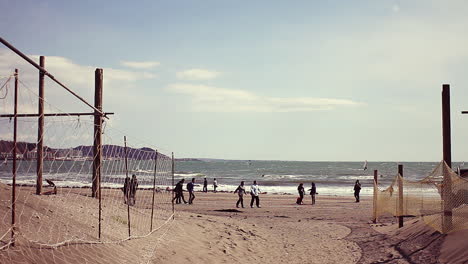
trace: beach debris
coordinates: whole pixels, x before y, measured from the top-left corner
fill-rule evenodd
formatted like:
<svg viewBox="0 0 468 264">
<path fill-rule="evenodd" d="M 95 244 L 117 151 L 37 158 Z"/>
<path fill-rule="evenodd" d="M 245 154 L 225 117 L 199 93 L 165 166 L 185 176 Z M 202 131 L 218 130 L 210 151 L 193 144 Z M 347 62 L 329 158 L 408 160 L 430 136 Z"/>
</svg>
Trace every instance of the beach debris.
<svg viewBox="0 0 468 264">
<path fill-rule="evenodd" d="M 217 209 L 219 210 L 214 210 L 212 211 L 223 212 L 232 212 L 240 213 L 244 212 L 236 209 Z"/>
</svg>

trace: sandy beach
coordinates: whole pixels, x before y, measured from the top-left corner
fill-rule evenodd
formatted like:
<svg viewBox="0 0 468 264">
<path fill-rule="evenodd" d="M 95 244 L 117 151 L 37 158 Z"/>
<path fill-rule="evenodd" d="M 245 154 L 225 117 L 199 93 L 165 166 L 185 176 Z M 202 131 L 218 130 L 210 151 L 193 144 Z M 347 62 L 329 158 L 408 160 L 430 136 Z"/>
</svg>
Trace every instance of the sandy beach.
<svg viewBox="0 0 468 264">
<path fill-rule="evenodd" d="M 16 207 L 23 213 L 19 215 L 21 233 L 28 236 L 29 240 L 18 237 L 16 246 L 0 251 L 0 263 L 241 263 L 263 262 L 268 263 L 463 263 L 468 261 L 468 256 L 463 236 L 467 232 L 458 232 L 444 236 L 432 230 L 417 219 L 405 219 L 405 227 L 397 230 L 394 217 L 381 218 L 376 225 L 371 222 L 372 202 L 370 197 L 363 197 L 360 203 L 355 203 L 352 196 L 318 196 L 316 205 L 312 206 L 310 196 L 306 196 L 305 205 L 296 205 L 296 195 L 261 194 L 261 208 L 249 208 L 250 196 L 245 197 L 245 208 L 236 208 L 237 193 L 206 193 L 196 192 L 196 198 L 193 205 L 184 204 L 176 205 L 176 213 L 173 221 L 164 222 L 165 213 L 156 218 L 157 229 L 150 235 L 118 243 L 92 244 L 75 244 L 51 248 L 40 246 L 30 241 L 31 237 L 38 239 L 45 233 L 50 235 L 49 241 L 58 241 L 74 229 L 83 238 L 96 241 L 96 226 L 88 227 L 87 216 L 78 212 L 80 207 L 93 206 L 94 199 L 81 194 L 87 189 L 61 190 L 57 196 L 35 196 L 30 193 L 30 188 L 20 188 Z M 109 241 L 125 237 L 126 223 L 119 219 L 111 226 L 103 226 L 103 239 Z M 147 233 L 147 221 L 135 217 L 131 230 L 137 235 Z M 2 184 L 2 212 L 8 211 L 9 187 Z M 125 207 L 122 201 L 113 199 L 113 213 L 124 212 Z M 149 197 L 149 191 L 140 191 L 140 206 L 144 211 L 144 197 Z M 8 215 L 4 214 L 1 224 L 2 231 L 8 231 Z M 105 200 L 119 194 L 113 189 L 103 193 Z M 60 218 L 55 214 L 55 210 L 61 211 Z M 45 232 L 42 228 L 54 227 Z M 73 193 L 78 194 L 72 200 Z"/>
</svg>

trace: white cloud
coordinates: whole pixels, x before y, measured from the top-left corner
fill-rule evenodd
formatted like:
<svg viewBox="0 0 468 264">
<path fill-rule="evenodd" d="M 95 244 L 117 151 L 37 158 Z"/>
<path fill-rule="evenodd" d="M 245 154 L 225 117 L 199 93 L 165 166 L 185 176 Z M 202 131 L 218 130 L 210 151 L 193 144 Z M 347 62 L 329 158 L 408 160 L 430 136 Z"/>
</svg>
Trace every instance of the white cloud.
<svg viewBox="0 0 468 264">
<path fill-rule="evenodd" d="M 400 10 L 400 6 L 398 4 L 394 4 L 396 5 L 393 5 L 392 10 L 393 12 L 398 13 Z"/>
<path fill-rule="evenodd" d="M 190 97 L 193 109 L 197 111 L 208 112 L 304 112 L 322 110 L 331 110 L 340 106 L 355 106 L 362 104 L 351 100 L 328 98 L 296 97 L 291 98 L 260 96 L 248 91 L 221 88 L 203 85 L 198 85 L 179 83 L 168 85 L 167 89 L 172 92 L 186 95 Z"/>
<path fill-rule="evenodd" d="M 156 67 L 160 65 L 160 62 L 154 61 L 143 61 L 139 62 L 135 61 L 121 61 L 121 65 L 126 67 L 138 69 L 148 69 Z"/>
<path fill-rule="evenodd" d="M 191 69 L 189 70 L 184 71 L 180 72 L 177 72 L 177 78 L 187 80 L 206 80 L 213 79 L 219 76 L 220 74 L 219 72 L 207 70 L 205 69 Z"/>
</svg>

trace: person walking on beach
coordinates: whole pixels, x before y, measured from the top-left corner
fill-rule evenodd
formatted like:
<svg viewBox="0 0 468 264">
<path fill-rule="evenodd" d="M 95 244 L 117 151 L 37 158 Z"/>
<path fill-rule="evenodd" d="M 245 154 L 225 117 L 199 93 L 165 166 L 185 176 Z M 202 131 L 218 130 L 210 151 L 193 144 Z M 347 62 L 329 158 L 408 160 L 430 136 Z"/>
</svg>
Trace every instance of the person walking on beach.
<svg viewBox="0 0 468 264">
<path fill-rule="evenodd" d="M 361 183 L 360 185 L 359 180 L 356 180 L 354 187 L 354 196 L 356 200 L 356 203 L 360 202 L 360 198 L 359 196 L 361 188 Z"/>
<path fill-rule="evenodd" d="M 204 179 L 203 188 L 203 192 L 205 192 L 205 194 L 208 190 L 207 186 L 208 184 L 206 177 Z"/>
<path fill-rule="evenodd" d="M 303 204 L 303 200 L 305 192 L 303 185 L 303 183 L 300 183 L 298 187 L 298 190 L 299 196 L 296 202 L 299 205 Z"/>
<path fill-rule="evenodd" d="M 124 181 L 124 185 L 122 191 L 123 189 L 124 197 L 124 204 L 127 204 L 129 202 L 130 186 L 130 178 L 127 176 Z"/>
<path fill-rule="evenodd" d="M 218 184 L 216 178 L 214 178 L 213 185 L 214 192 L 216 193 L 217 192 L 216 188 L 217 190 Z"/>
<path fill-rule="evenodd" d="M 242 208 L 244 208 L 243 199 L 243 197 L 246 192 L 245 193 L 244 181 L 240 181 L 242 182 L 240 184 L 234 192 L 235 193 L 237 193 L 239 198 L 236 204 L 236 208 L 239 208 L 239 204 L 241 204 Z"/>
<path fill-rule="evenodd" d="M 308 190 L 310 190 L 310 194 L 312 199 L 312 205 L 316 204 L 315 203 L 315 195 L 317 194 L 316 190 L 316 186 L 314 182 L 312 182 L 311 189 Z"/>
<path fill-rule="evenodd" d="M 130 182 L 130 193 L 129 195 L 130 205 L 134 205 L 136 201 L 136 198 L 135 198 L 138 185 L 138 182 L 135 174 L 133 174 L 131 179 Z"/>
<path fill-rule="evenodd" d="M 186 203 L 187 203 L 184 198 L 183 193 L 183 187 L 184 179 L 181 179 L 176 185 L 174 189 L 175 196 L 172 201 L 174 202 L 175 199 L 176 203 L 176 204 L 180 204 L 182 199 L 186 205 Z"/>
<path fill-rule="evenodd" d="M 190 181 L 187 185 L 187 190 L 189 193 L 189 202 L 187 203 L 192 204 L 194 199 L 195 199 L 194 190 L 195 182 L 195 178 L 192 178 L 191 183 Z"/>
<path fill-rule="evenodd" d="M 256 205 L 259 209 L 260 207 L 259 196 L 260 190 L 258 186 L 256 181 L 254 181 L 252 186 L 250 188 L 251 197 L 251 201 L 250 205 L 252 209 L 253 207 L 254 199 L 256 203 Z"/>
</svg>

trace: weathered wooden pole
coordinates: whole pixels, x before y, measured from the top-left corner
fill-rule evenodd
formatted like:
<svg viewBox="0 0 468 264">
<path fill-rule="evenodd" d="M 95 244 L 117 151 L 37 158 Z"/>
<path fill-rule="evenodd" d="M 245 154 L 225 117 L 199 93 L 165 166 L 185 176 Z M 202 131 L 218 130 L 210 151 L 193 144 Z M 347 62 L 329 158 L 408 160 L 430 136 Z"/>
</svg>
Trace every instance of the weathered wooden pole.
<svg viewBox="0 0 468 264">
<path fill-rule="evenodd" d="M 175 219 L 175 213 L 174 196 L 174 187 L 175 189 L 174 182 L 175 167 L 174 160 L 174 154 L 172 151 L 172 158 L 171 160 L 172 164 L 171 168 L 172 167 L 171 171 L 172 177 L 172 213 L 173 217 L 171 218 Z"/>
<path fill-rule="evenodd" d="M 378 203 L 377 205 L 378 197 L 378 170 L 374 170 L 374 182 L 373 199 L 373 220 L 372 220 L 374 224 L 377 222 L 377 209 Z"/>
<path fill-rule="evenodd" d="M 128 174 L 128 156 L 127 151 L 126 136 L 124 136 L 124 145 L 125 161 L 125 165 L 126 177 L 125 181 L 124 188 L 126 188 L 125 191 L 124 189 L 127 206 L 127 213 L 128 231 L 128 235 L 130 238 L 131 234 L 131 230 L 130 213 L 130 193 L 129 195 L 130 189 L 130 182 Z"/>
<path fill-rule="evenodd" d="M 153 191 L 152 200 L 151 215 L 150 228 L 150 232 L 152 231 L 153 224 L 154 206 L 155 194 L 156 188 L 155 190 L 156 184 L 156 177 L 157 171 L 158 157 L 158 153 L 156 150 L 155 157 L 154 171 L 153 182 Z"/>
<path fill-rule="evenodd" d="M 103 70 L 99 68 L 95 70 L 95 108 L 97 109 L 94 113 L 94 131 L 93 160 L 93 167 L 92 190 L 92 197 L 99 198 L 100 196 L 100 187 L 101 173 L 102 151 L 102 113 L 102 106 L 103 84 Z"/>
<path fill-rule="evenodd" d="M 18 96 L 18 80 L 19 76 L 18 69 L 15 69 L 15 77 L 14 100 L 14 118 L 13 141 L 13 166 L 12 173 L 13 171 L 12 184 L 12 191 L 11 208 L 12 212 L 11 219 L 11 223 L 12 227 L 11 232 L 11 245 L 14 246 L 15 244 L 15 221 L 16 213 L 15 209 L 16 199 L 16 185 L 17 153 L 17 120 Z"/>
<path fill-rule="evenodd" d="M 404 197 L 403 192 L 403 183 L 402 179 L 404 174 L 403 173 L 403 166 L 404 165 L 400 164 L 398 166 L 398 174 L 402 177 L 398 179 L 398 184 L 399 194 L 398 192 L 399 197 L 398 202 L 399 200 L 398 207 L 398 224 L 399 228 L 403 227 L 403 213 L 404 209 L 403 205 L 404 205 L 403 201 Z"/>
<path fill-rule="evenodd" d="M 37 170 L 36 191 L 36 195 L 40 195 L 42 193 L 43 171 L 43 146 L 44 124 L 44 80 L 45 76 L 43 71 L 39 71 L 39 90 L 38 113 L 39 114 L 38 121 L 38 130 L 37 149 L 36 147 L 37 153 Z M 40 55 L 40 66 L 44 68 L 45 66 L 45 57 Z"/>
<path fill-rule="evenodd" d="M 451 148 L 451 130 L 450 107 L 450 84 L 443 84 L 442 93 L 442 125 L 443 147 L 443 159 L 450 169 L 452 167 Z M 452 206 L 450 202 L 452 198 L 452 182 L 449 173 L 444 173 L 442 194 L 443 204 L 443 210 L 442 227 L 443 233 L 449 232 L 452 228 Z"/>
</svg>

